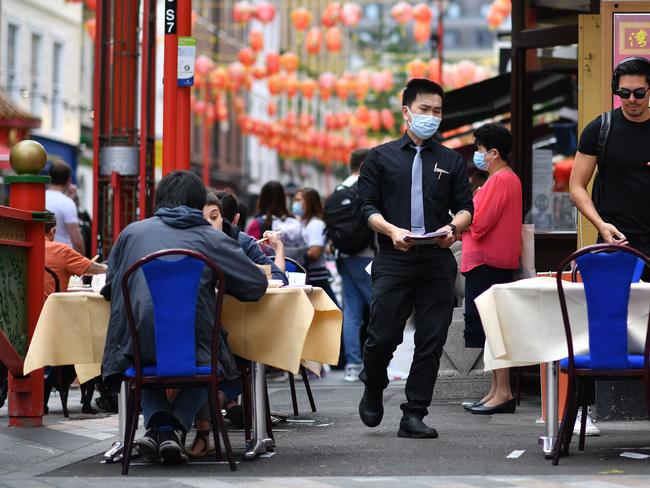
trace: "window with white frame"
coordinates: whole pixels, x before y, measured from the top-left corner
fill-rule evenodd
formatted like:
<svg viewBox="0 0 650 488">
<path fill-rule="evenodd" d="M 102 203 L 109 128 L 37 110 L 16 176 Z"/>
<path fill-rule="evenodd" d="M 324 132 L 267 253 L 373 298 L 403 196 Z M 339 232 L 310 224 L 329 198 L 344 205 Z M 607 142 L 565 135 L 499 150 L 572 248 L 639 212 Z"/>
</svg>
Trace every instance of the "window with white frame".
<svg viewBox="0 0 650 488">
<path fill-rule="evenodd" d="M 42 36 L 37 33 L 32 33 L 31 40 L 30 76 L 30 88 L 29 92 L 30 98 L 30 107 L 32 114 L 41 117 L 42 104 L 41 106 L 42 97 L 39 74 L 42 63 L 42 58 L 41 54 L 42 48 Z"/>
<path fill-rule="evenodd" d="M 62 73 L 63 51 L 63 44 L 59 42 L 55 42 L 53 46 L 52 71 L 52 86 L 51 109 L 51 126 L 53 130 L 59 130 L 62 126 L 63 105 L 61 79 Z"/>
<path fill-rule="evenodd" d="M 7 44 L 6 79 L 6 90 L 10 97 L 17 99 L 20 97 L 20 91 L 17 85 L 18 55 L 19 29 L 18 25 L 11 23 L 7 23 Z"/>
</svg>

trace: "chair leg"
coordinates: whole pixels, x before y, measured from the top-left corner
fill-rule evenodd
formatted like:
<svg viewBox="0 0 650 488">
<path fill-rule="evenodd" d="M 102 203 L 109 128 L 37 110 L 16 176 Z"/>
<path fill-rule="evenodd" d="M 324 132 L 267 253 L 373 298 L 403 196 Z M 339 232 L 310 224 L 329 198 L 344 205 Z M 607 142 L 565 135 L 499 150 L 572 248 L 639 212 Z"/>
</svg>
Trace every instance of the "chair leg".
<svg viewBox="0 0 650 488">
<path fill-rule="evenodd" d="M 309 380 L 307 372 L 305 368 L 301 366 L 300 369 L 304 385 L 306 389 L 307 394 L 312 412 L 317 412 L 315 403 L 311 389 Z"/>
<path fill-rule="evenodd" d="M 134 388 L 127 388 L 128 395 L 127 402 L 127 417 L 124 440 L 122 467 L 122 475 L 127 475 L 129 470 L 130 463 L 135 434 L 137 430 L 139 415 L 139 411 L 141 399 L 141 389 L 139 385 L 135 385 Z"/>
<path fill-rule="evenodd" d="M 267 434 L 269 438 L 275 442 L 273 433 L 272 424 L 272 420 L 270 412 L 270 403 L 269 399 L 268 386 L 265 378 L 264 390 L 265 394 L 266 424 Z"/>
<path fill-rule="evenodd" d="M 218 441 L 216 439 L 217 433 L 214 428 L 215 420 L 219 430 L 221 431 L 221 435 L 230 467 L 231 471 L 236 471 L 237 469 L 227 431 L 225 427 L 224 419 L 221 410 L 221 405 L 216 394 L 212 391 L 213 400 L 215 408 L 213 408 L 213 415 L 216 415 L 216 420 L 213 416 L 213 434 L 215 437 L 215 446 Z M 210 388 L 211 392 L 214 388 Z"/>
<path fill-rule="evenodd" d="M 581 425 L 579 439 L 579 445 L 578 450 L 583 451 L 585 446 L 586 430 L 586 426 L 588 411 L 589 400 L 587 396 L 587 387 L 583 380 L 583 385 L 580 391 L 580 399 L 579 403 L 581 411 Z"/>
<path fill-rule="evenodd" d="M 293 412 L 294 416 L 299 416 L 299 414 L 297 400 L 295 384 L 295 381 L 293 373 L 289 373 L 289 379 L 291 396 L 292 400 Z"/>
<path fill-rule="evenodd" d="M 69 418 L 69 412 L 67 406 L 67 402 L 69 389 L 64 386 L 63 381 L 61 367 L 57 366 L 58 367 L 53 367 L 56 383 L 56 387 L 59 392 L 64 418 Z"/>
<path fill-rule="evenodd" d="M 221 406 L 218 397 L 218 393 L 214 393 L 216 389 L 211 384 L 206 387 L 208 395 L 208 402 L 211 416 L 211 420 L 213 435 L 215 446 L 215 454 L 217 462 L 221 462 L 223 458 L 221 450 L 221 443 L 219 437 L 220 426 L 216 423 L 217 418 L 216 409 L 219 409 L 219 413 L 221 410 Z"/>
<path fill-rule="evenodd" d="M 566 436 L 566 430 L 569 423 L 570 425 L 570 412 L 572 412 L 572 401 L 574 385 L 573 384 L 572 378 L 570 378 L 568 386 L 567 397 L 562 423 L 554 446 L 552 465 L 558 465 L 559 459 L 564 447 L 564 440 Z M 552 421 L 548 417 L 546 421 Z M 569 426 L 573 429 L 573 423 Z M 567 453 L 568 451 L 568 445 L 567 447 Z"/>
</svg>

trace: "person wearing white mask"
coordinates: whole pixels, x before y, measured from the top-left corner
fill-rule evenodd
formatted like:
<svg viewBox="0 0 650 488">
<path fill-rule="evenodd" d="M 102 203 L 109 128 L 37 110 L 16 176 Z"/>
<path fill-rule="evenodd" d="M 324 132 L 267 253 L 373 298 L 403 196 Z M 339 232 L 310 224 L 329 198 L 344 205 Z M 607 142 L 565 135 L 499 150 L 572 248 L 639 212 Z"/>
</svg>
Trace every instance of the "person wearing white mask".
<svg viewBox="0 0 650 488">
<path fill-rule="evenodd" d="M 459 154 L 441 145 L 433 139 L 442 118 L 444 92 L 438 84 L 426 79 L 411 79 L 402 94 L 402 114 L 408 128 L 401 138 L 381 145 L 370 150 L 361 169 L 358 190 L 362 214 L 370 228 L 378 233 L 379 251 L 372 264 L 372 303 L 368 334 L 363 353 L 363 369 L 360 376 L 366 387 L 359 405 L 361 421 L 370 428 L 379 425 L 383 417 L 383 391 L 388 384 L 387 367 L 397 346 L 401 343 L 406 320 L 415 308 L 415 349 L 411 368 L 405 388 L 406 402 L 401 405 L 403 413 L 397 436 L 412 438 L 437 438 L 437 430 L 423 423 L 423 417 L 427 415 L 454 306 L 454 285 L 457 272 L 456 260 L 449 248 L 454 241 L 471 223 L 473 210 L 472 198 L 465 162 Z M 426 245 L 415 246 L 411 237 L 429 233 L 440 230 L 441 236 L 423 241 Z"/>
</svg>

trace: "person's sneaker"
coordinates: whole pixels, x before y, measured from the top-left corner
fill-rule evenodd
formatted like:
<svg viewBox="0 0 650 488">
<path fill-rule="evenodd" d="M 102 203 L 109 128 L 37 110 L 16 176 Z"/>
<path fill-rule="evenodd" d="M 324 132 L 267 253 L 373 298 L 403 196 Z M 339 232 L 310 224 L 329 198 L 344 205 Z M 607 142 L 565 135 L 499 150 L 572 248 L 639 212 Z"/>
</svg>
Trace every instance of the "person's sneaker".
<svg viewBox="0 0 650 488">
<path fill-rule="evenodd" d="M 158 459 L 158 443 L 157 432 L 152 429 L 148 429 L 145 434 L 142 438 L 135 441 L 135 443 L 138 447 L 141 454 L 148 460 L 155 463 Z"/>
<path fill-rule="evenodd" d="M 585 436 L 600 436 L 600 430 L 593 423 L 591 416 L 590 409 L 587 410 Z M 582 412 L 582 408 L 579 408 L 574 427 L 574 434 L 579 436 L 581 428 Z"/>
<path fill-rule="evenodd" d="M 363 367 L 363 364 L 348 364 L 345 368 L 345 372 L 344 381 L 349 382 L 355 382 L 360 381 L 359 376 Z"/>
<path fill-rule="evenodd" d="M 186 462 L 188 459 L 187 455 L 183 452 L 182 433 L 179 431 L 175 430 L 170 426 L 166 427 L 161 427 L 158 432 L 158 455 L 162 463 L 167 464 L 178 464 Z"/>
</svg>

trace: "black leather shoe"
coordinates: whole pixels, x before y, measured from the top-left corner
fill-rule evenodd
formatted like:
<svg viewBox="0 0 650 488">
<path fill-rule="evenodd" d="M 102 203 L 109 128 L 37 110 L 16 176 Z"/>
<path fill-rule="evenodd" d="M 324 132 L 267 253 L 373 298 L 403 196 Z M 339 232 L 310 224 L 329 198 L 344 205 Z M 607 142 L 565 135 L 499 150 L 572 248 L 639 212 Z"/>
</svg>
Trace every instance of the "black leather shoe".
<svg viewBox="0 0 650 488">
<path fill-rule="evenodd" d="M 514 398 L 502 403 L 497 405 L 491 406 L 482 405 L 470 408 L 469 411 L 473 414 L 477 414 L 488 415 L 500 413 L 515 413 L 516 407 L 516 403 Z"/>
<path fill-rule="evenodd" d="M 480 401 L 472 402 L 470 401 L 464 402 L 461 404 L 465 410 L 469 411 L 471 408 L 483 405 L 484 403 L 483 401 L 479 400 Z"/>
<path fill-rule="evenodd" d="M 404 415 L 400 422 L 400 427 L 398 433 L 398 437 L 413 438 L 437 438 L 438 436 L 436 429 L 427 426 L 419 416 L 413 415 Z"/>
<path fill-rule="evenodd" d="M 367 427 L 376 427 L 381 423 L 384 411 L 383 406 L 383 390 L 377 391 L 372 390 L 366 387 L 359 405 L 359 414 L 362 421 Z"/>
</svg>

